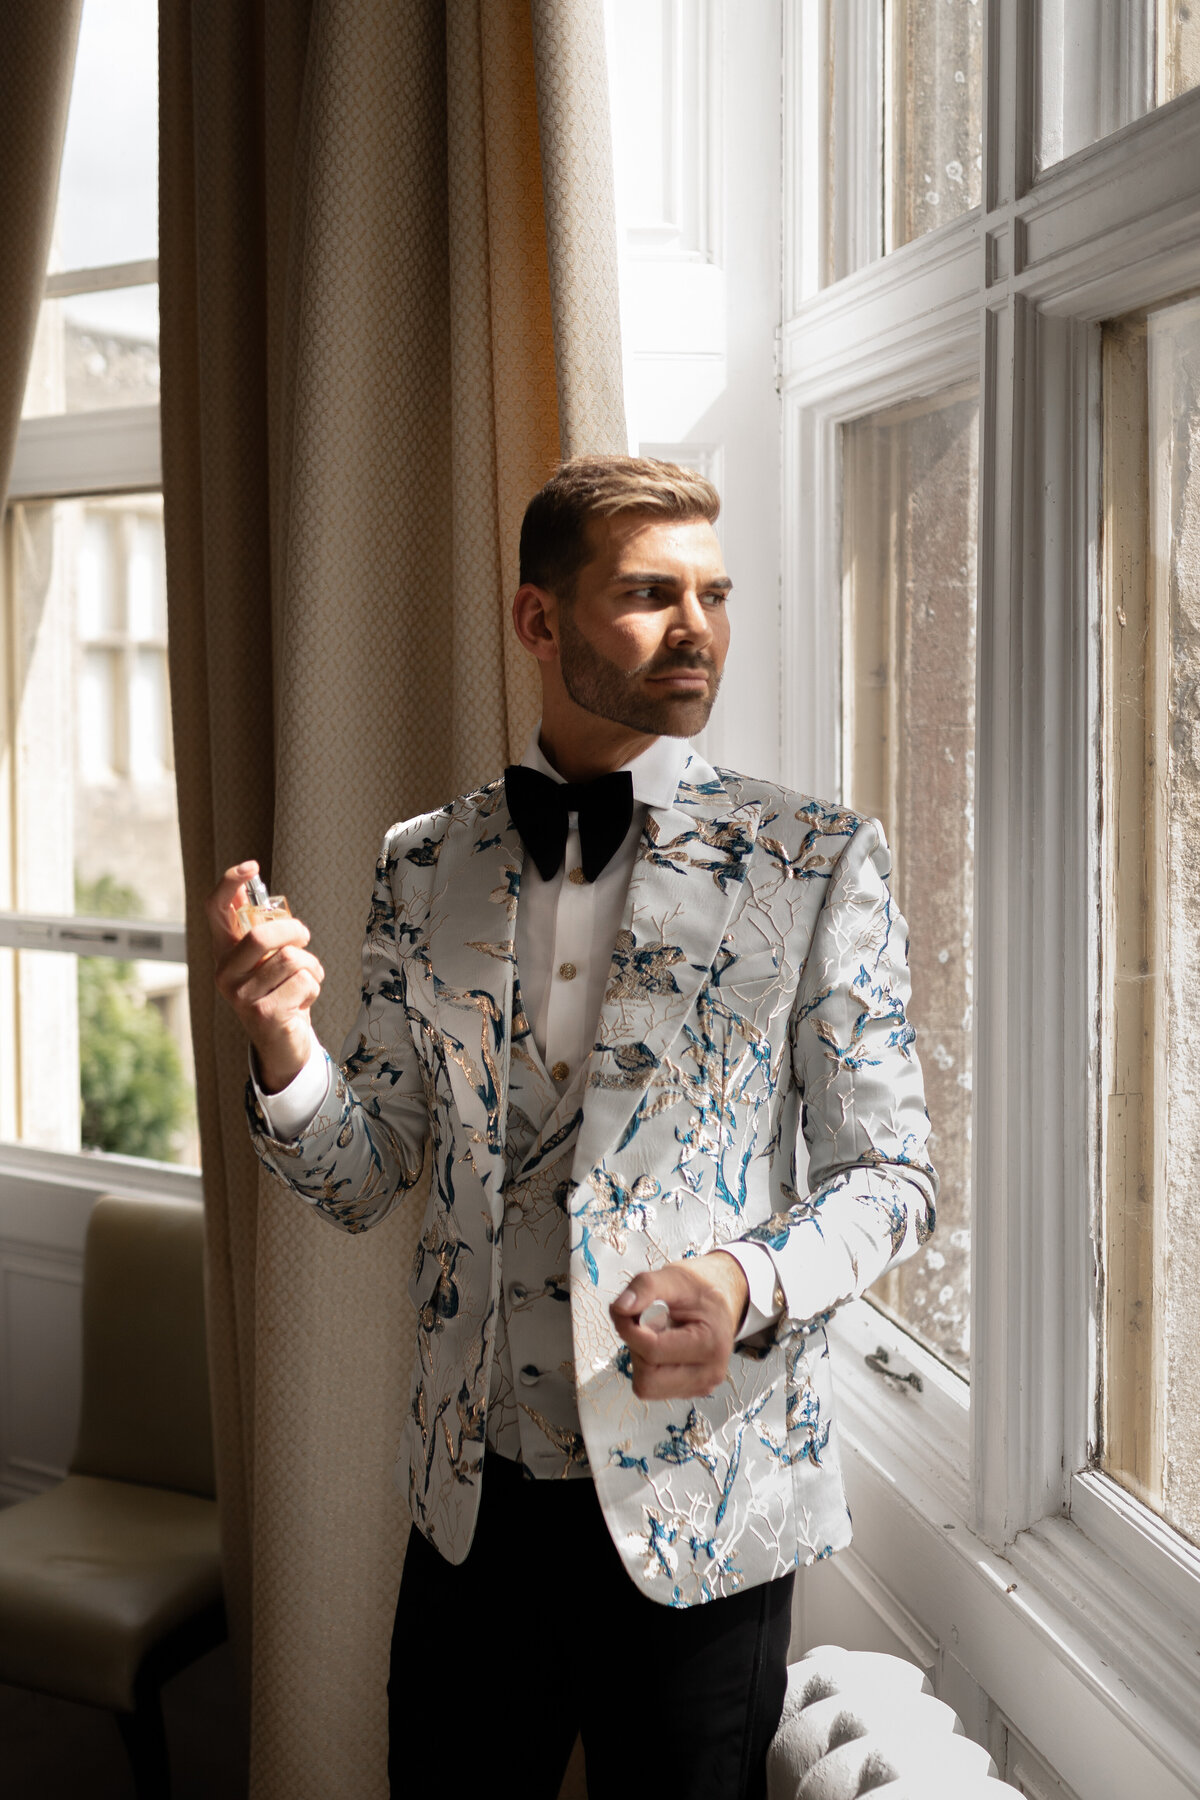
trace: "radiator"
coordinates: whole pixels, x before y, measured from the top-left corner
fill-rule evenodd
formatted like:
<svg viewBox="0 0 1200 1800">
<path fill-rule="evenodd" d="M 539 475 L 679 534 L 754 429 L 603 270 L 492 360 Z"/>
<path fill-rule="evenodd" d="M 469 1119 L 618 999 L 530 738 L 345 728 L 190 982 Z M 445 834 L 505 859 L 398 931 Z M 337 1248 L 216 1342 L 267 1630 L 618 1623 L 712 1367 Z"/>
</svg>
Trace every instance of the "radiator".
<svg viewBox="0 0 1200 1800">
<path fill-rule="evenodd" d="M 955 1711 L 935 1697 L 920 1667 L 893 1656 L 823 1645 L 790 1667 L 784 1710 L 768 1759 L 768 1800 L 903 1800 L 1002 1800 L 1018 1791 L 995 1777 L 995 1767 L 985 1749 L 966 1737 Z"/>
</svg>

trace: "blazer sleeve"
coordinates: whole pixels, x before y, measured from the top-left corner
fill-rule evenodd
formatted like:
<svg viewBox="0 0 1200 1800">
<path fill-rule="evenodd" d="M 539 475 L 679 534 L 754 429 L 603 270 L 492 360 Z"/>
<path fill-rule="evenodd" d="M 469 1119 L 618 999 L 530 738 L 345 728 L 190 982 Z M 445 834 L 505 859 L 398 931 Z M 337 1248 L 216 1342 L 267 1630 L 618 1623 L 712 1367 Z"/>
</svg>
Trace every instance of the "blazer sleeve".
<svg viewBox="0 0 1200 1800">
<path fill-rule="evenodd" d="M 429 1129 L 429 1109 L 421 1059 L 414 1039 L 401 940 L 412 937 L 414 915 L 421 913 L 420 899 L 398 893 L 396 874 L 408 828 L 400 825 L 388 833 L 378 861 L 362 954 L 363 981 L 359 1013 L 344 1046 L 340 1065 L 331 1061 L 326 1104 L 293 1141 L 274 1139 L 250 1082 L 246 1094 L 252 1142 L 262 1162 L 295 1193 L 344 1230 L 357 1233 L 381 1221 L 420 1176 Z"/>
<path fill-rule="evenodd" d="M 910 1256 L 931 1236 L 938 1180 L 926 1154 L 929 1131 L 922 1077 L 906 1009 L 910 993 L 906 925 L 886 884 L 891 860 L 881 826 L 869 819 L 860 823 L 836 860 L 788 1021 L 790 1057 L 808 1163 L 808 1193 L 741 1240 L 763 1244 L 775 1266 L 777 1318 L 773 1340 L 784 1342 L 821 1324 L 839 1306 L 861 1295 L 887 1267 Z"/>
</svg>

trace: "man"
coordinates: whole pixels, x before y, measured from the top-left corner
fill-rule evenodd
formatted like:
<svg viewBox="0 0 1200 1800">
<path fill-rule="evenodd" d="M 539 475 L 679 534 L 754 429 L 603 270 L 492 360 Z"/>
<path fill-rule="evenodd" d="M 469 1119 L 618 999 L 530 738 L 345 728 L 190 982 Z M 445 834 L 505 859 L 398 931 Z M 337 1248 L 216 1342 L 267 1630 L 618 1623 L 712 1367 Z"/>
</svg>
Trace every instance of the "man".
<svg viewBox="0 0 1200 1800">
<path fill-rule="evenodd" d="M 928 1236 L 935 1199 L 920 1074 L 906 1017 L 906 930 L 884 882 L 890 859 L 878 825 L 826 804 L 705 765 L 685 741 L 708 720 L 729 645 L 729 584 L 713 525 L 720 501 L 708 482 L 673 465 L 622 457 L 565 463 L 526 510 L 513 624 L 542 677 L 543 717 L 522 763 L 488 786 L 387 834 L 366 932 L 362 1010 L 340 1068 L 314 1040 L 307 1015 L 323 973 L 298 920 L 264 922 L 242 937 L 234 917 L 253 863 L 229 870 L 210 902 L 220 986 L 255 1046 L 250 1122 L 260 1157 L 296 1192 L 347 1231 L 377 1223 L 431 1162 L 430 1194 L 409 1290 L 417 1315 L 417 1359 L 402 1467 L 414 1519 L 393 1643 L 392 1791 L 510 1774 L 525 1795 L 555 1795 L 577 1730 L 582 1730 L 592 1800 L 643 1787 L 667 1795 L 762 1795 L 766 1750 L 782 1709 L 794 1568 L 847 1544 L 850 1534 L 833 1436 L 825 1319 Z"/>
</svg>

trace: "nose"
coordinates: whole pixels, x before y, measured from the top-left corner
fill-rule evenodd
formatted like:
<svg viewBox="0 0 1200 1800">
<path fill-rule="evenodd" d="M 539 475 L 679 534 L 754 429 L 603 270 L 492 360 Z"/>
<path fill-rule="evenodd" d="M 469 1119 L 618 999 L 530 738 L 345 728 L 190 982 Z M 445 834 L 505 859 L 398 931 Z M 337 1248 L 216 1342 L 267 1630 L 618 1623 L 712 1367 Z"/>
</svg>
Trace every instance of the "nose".
<svg viewBox="0 0 1200 1800">
<path fill-rule="evenodd" d="M 712 626 L 709 612 L 702 602 L 698 590 L 689 586 L 680 597 L 667 632 L 667 642 L 674 646 L 689 644 L 703 646 L 708 644 L 712 637 Z"/>
</svg>

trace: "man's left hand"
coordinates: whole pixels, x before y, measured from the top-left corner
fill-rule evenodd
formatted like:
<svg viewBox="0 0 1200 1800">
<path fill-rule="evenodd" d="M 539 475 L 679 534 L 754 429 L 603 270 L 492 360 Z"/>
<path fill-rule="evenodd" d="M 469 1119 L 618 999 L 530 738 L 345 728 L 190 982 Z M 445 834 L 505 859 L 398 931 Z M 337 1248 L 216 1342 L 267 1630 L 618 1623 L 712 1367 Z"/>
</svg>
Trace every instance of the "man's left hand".
<svg viewBox="0 0 1200 1800">
<path fill-rule="evenodd" d="M 632 1352 L 633 1390 L 639 1399 L 693 1398 L 710 1395 L 726 1377 L 735 1339 L 746 1313 L 749 1295 L 746 1277 L 736 1258 L 719 1251 L 637 1275 L 609 1309 L 614 1325 Z M 670 1321 L 659 1331 L 638 1321 L 654 1300 L 664 1301 L 670 1309 Z"/>
</svg>

